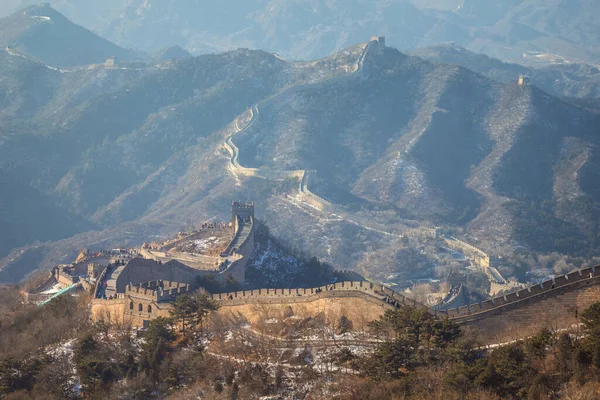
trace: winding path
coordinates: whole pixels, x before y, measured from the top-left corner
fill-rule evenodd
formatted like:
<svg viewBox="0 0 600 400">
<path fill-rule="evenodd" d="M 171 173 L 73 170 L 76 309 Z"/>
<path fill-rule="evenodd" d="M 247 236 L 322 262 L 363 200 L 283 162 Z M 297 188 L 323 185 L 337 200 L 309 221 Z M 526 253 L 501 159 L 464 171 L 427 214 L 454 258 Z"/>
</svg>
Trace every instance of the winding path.
<svg viewBox="0 0 600 400">
<path fill-rule="evenodd" d="M 249 168 L 239 164 L 239 149 L 233 141 L 234 136 L 245 133 L 252 127 L 260 116 L 260 105 L 273 100 L 277 97 L 297 91 L 307 86 L 312 86 L 339 79 L 345 79 L 363 73 L 366 57 L 371 49 L 379 42 L 373 41 L 367 43 L 357 60 L 355 70 L 348 75 L 337 76 L 313 83 L 304 83 L 291 86 L 255 104 L 245 113 L 234 121 L 235 132 L 227 137 L 223 146 L 230 154 L 229 170 L 237 179 L 241 176 L 250 177 L 256 177 L 273 180 L 295 179 L 299 180 L 299 195 L 295 197 L 288 196 L 288 199 L 296 204 L 303 202 L 321 211 L 340 218 L 368 230 L 387 236 L 401 238 L 405 235 L 389 232 L 384 226 L 370 220 L 353 215 L 342 207 L 325 200 L 308 189 L 309 175 L 315 171 L 303 170 L 278 170 L 267 167 Z M 246 121 L 244 126 L 240 128 L 242 121 Z M 428 235 L 436 234 L 427 231 Z"/>
</svg>

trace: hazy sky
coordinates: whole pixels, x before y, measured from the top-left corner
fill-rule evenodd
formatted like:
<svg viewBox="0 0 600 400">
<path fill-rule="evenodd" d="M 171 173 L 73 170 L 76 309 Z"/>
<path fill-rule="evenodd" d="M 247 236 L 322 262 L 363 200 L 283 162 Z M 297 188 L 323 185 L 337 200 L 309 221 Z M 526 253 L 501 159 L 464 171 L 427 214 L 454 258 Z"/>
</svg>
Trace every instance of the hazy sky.
<svg viewBox="0 0 600 400">
<path fill-rule="evenodd" d="M 20 2 L 20 0 L 0 0 L 0 17 L 3 17 L 13 12 L 17 7 Z"/>
<path fill-rule="evenodd" d="M 464 0 L 410 0 L 415 4 L 419 6 L 426 7 L 430 7 L 444 9 L 455 9 Z M 18 7 L 22 0 L 0 0 L 0 18 L 10 14 L 15 11 Z M 30 4 L 48 2 L 53 3 L 53 0 L 40 0 L 36 1 L 29 1 L 25 3 Z M 101 2 L 105 0 L 95 0 Z"/>
</svg>

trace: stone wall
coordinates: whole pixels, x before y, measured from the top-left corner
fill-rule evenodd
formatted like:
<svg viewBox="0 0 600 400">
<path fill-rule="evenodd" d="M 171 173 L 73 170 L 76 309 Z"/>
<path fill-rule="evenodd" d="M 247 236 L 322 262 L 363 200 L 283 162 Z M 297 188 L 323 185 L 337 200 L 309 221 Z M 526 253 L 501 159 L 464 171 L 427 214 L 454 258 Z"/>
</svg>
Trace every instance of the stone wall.
<svg viewBox="0 0 600 400">
<path fill-rule="evenodd" d="M 382 302 L 370 300 L 369 296 L 349 296 L 345 297 L 327 297 L 315 298 L 310 301 L 289 303 L 284 301 L 269 303 L 251 303 L 235 305 L 224 304 L 211 318 L 212 323 L 229 324 L 249 323 L 254 325 L 262 323 L 270 319 L 275 318 L 281 321 L 292 314 L 297 318 L 303 318 L 314 317 L 321 314 L 325 317 L 325 322 L 333 326 L 337 324 L 342 316 L 346 316 L 352 323 L 353 329 L 358 331 L 366 329 L 368 323 L 380 317 L 389 306 Z"/>
<path fill-rule="evenodd" d="M 600 300 L 600 276 L 597 272 L 596 267 L 586 269 L 575 271 L 566 275 L 562 275 L 525 289 L 475 304 L 437 312 L 437 316 L 446 316 L 460 324 L 482 333 L 486 340 L 495 341 L 518 334 L 521 338 L 546 326 L 565 328 L 576 322 L 581 311 L 593 303 Z"/>
<path fill-rule="evenodd" d="M 130 319 L 125 317 L 125 305 L 126 299 L 124 298 L 110 300 L 96 299 L 92 300 L 91 309 L 91 317 L 93 322 L 103 321 L 115 324 L 121 324 L 129 322 Z"/>
<path fill-rule="evenodd" d="M 69 286 L 80 281 L 78 276 L 72 276 L 65 273 L 59 270 L 56 271 L 55 277 L 58 283 L 59 283 L 64 286 Z"/>
<path fill-rule="evenodd" d="M 316 310 L 326 312 L 329 316 L 334 310 L 336 315 L 343 311 L 348 318 L 352 317 L 363 324 L 376 319 L 386 310 L 404 304 L 425 307 L 399 294 L 384 286 L 364 281 L 348 281 L 315 288 L 279 289 L 262 289 L 215 294 L 210 295 L 221 304 L 220 318 L 224 318 L 231 322 L 236 318 L 256 322 L 259 315 L 255 310 L 278 310 L 289 307 L 298 310 L 304 310 L 302 315 L 308 315 Z M 128 292 L 113 300 L 95 299 L 92 303 L 92 317 L 95 321 L 103 319 L 121 323 L 127 322 L 135 326 L 143 326 L 144 322 L 160 316 L 169 316 L 170 304 L 156 302 L 152 296 L 136 297 L 136 293 Z M 150 305 L 152 312 L 147 312 Z"/>
<path fill-rule="evenodd" d="M 488 275 L 488 269 L 490 266 L 490 259 L 488 255 L 483 251 L 463 241 L 453 237 L 447 238 L 445 237 L 444 239 L 450 248 L 461 252 L 468 257 L 472 258 L 474 263 L 478 266 Z"/>
<path fill-rule="evenodd" d="M 129 325 L 133 327 L 143 327 L 151 320 L 158 317 L 170 317 L 171 303 L 159 303 L 150 299 L 132 297 L 128 295 L 120 295 L 119 298 L 110 300 L 96 299 L 92 300 L 91 314 L 93 322 L 103 321 L 114 324 Z"/>
<path fill-rule="evenodd" d="M 240 246 L 236 253 L 240 258 L 236 259 L 232 263 L 224 272 L 226 274 L 230 274 L 236 281 L 241 282 L 245 282 L 245 273 L 246 267 L 254 249 L 255 242 L 254 238 L 255 234 L 255 225 L 253 222 L 250 233 L 248 236 Z"/>
<path fill-rule="evenodd" d="M 492 313 L 487 313 L 482 319 L 470 320 L 458 320 L 465 329 L 475 331 L 485 344 L 502 343 L 534 335 L 544 328 L 556 330 L 574 327 L 581 322 L 580 318 L 581 312 L 594 303 L 600 301 L 600 289 L 599 282 L 591 283 L 583 285 L 572 290 L 563 288 L 526 302 L 499 309 Z"/>
<path fill-rule="evenodd" d="M 310 171 L 304 171 L 301 181 L 300 186 L 300 191 L 299 195 L 301 200 L 307 203 L 321 211 L 334 212 L 336 211 L 336 207 L 333 204 L 319 196 L 310 191 L 308 187 L 308 183 L 310 174 Z"/>
<path fill-rule="evenodd" d="M 364 281 L 347 281 L 315 288 L 273 289 L 262 289 L 216 294 L 211 296 L 220 303 L 221 307 L 212 320 L 222 323 L 247 323 L 256 324 L 271 318 L 283 319 L 284 314 L 292 312 L 296 317 L 305 318 L 323 313 L 328 323 L 335 325 L 343 314 L 352 321 L 354 329 L 358 330 L 365 329 L 368 323 L 379 318 L 388 309 L 393 309 L 396 305 L 407 304 L 414 306 L 422 306 L 414 301 L 403 296 L 382 285 Z"/>
<path fill-rule="evenodd" d="M 188 294 L 192 292 L 192 288 L 190 284 L 178 283 L 180 282 L 162 281 L 155 281 L 145 282 L 139 285 L 127 285 L 125 291 L 125 297 L 144 299 L 151 301 L 158 302 L 168 301 L 173 299 L 177 296 L 183 294 Z"/>
<path fill-rule="evenodd" d="M 499 343 L 529 336 L 544 328 L 556 329 L 567 328 L 579 322 L 581 312 L 595 302 L 600 301 L 600 276 L 594 267 L 564 275 L 520 291 L 479 303 L 444 311 L 431 311 L 441 318 L 448 317 L 469 330 L 477 332 L 485 344 Z M 386 310 L 406 304 L 419 307 L 426 307 L 403 296 L 382 285 L 364 281 L 348 281 L 315 288 L 277 289 L 260 289 L 210 295 L 222 305 L 215 318 L 223 323 L 244 322 L 257 323 L 266 316 L 283 315 L 283 311 L 302 317 L 313 316 L 322 312 L 332 321 L 344 315 L 354 322 L 356 329 L 361 329 L 369 322 L 378 318 Z M 158 303 L 150 299 L 141 299 L 130 296 L 121 295 L 117 300 L 105 300 L 97 299 L 93 301 L 92 312 L 95 319 L 111 316 L 112 320 L 127 321 L 137 326 L 157 316 L 169 316 L 169 303 Z M 148 305 L 152 306 L 152 312 L 148 312 Z"/>
<path fill-rule="evenodd" d="M 370 302 L 387 305 L 393 307 L 392 303 L 395 302 L 399 305 L 406 304 L 418 307 L 425 307 L 412 299 L 407 298 L 383 285 L 364 281 L 349 281 L 347 282 L 339 282 L 324 286 L 312 288 L 295 288 L 277 289 L 271 288 L 240 291 L 227 293 L 211 294 L 212 298 L 220 302 L 220 304 L 230 306 L 250 304 L 291 304 L 311 302 L 323 298 L 341 298 L 354 297 L 363 298 Z"/>
</svg>

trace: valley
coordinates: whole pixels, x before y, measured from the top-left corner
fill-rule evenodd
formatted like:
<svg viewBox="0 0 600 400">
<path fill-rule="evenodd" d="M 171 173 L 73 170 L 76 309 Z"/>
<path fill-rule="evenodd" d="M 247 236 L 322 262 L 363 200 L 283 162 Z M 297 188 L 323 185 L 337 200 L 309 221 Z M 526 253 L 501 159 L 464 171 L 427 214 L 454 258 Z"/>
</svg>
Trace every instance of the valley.
<svg viewBox="0 0 600 400">
<path fill-rule="evenodd" d="M 0 2 L 0 399 L 85 399 L 452 400 L 594 400 L 600 392 L 600 74 L 600 7 L 592 0 L 374 0 L 232 0 L 219 3 L 191 0 L 54 0 L 40 4 L 30 0 Z"/>
<path fill-rule="evenodd" d="M 387 45 L 388 38 L 375 38 L 313 62 L 291 61 L 262 51 L 240 50 L 222 54 L 133 64 L 126 61 L 58 71 L 35 62 L 41 56 L 4 52 L 0 65 L 6 72 L 3 82 L 4 103 L 1 168 L 5 175 L 19 177 L 1 181 L 6 193 L 35 192 L 34 205 L 9 201 L 13 215 L 23 215 L 44 204 L 48 211 L 16 225 L 8 213 L 0 218 L 21 233 L 3 242 L 0 280 L 16 281 L 38 267 L 49 268 L 76 255 L 81 248 L 135 247 L 150 237 L 163 238 L 223 214 L 220 206 L 234 198 L 253 199 L 274 236 L 302 253 L 307 252 L 338 269 L 350 269 L 377 280 L 402 286 L 417 280 L 444 278 L 457 264 L 438 239 L 455 237 L 484 251 L 505 280 L 527 283 L 595 263 L 595 218 L 598 200 L 593 183 L 597 114 L 573 101 L 538 89 L 535 75 L 530 85 L 518 86 L 519 70 L 507 66 L 500 82 L 455 65 L 428 61 L 399 52 Z M 45 234 L 44 227 L 55 226 L 57 220 L 65 221 L 64 231 Z M 36 76 L 36 85 L 27 86 L 28 76 Z M 586 156 L 572 158 L 580 149 Z M 44 17 L 44 7 L 34 11 Z"/>
</svg>

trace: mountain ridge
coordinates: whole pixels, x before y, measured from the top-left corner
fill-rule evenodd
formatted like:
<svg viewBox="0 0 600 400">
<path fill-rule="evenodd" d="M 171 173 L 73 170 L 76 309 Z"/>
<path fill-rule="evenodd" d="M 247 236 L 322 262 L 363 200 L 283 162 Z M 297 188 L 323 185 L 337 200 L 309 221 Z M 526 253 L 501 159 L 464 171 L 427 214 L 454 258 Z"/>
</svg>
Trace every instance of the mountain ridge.
<svg viewBox="0 0 600 400">
<path fill-rule="evenodd" d="M 57 68 L 70 68 L 79 66 L 104 63 L 107 58 L 113 56 L 123 61 L 136 61 L 144 58 L 141 54 L 120 47 L 98 36 L 86 29 L 69 21 L 66 17 L 51 7 L 48 2 L 37 6 L 29 6 L 7 17 L 0 19 L 0 46 L 44 64 Z"/>
<path fill-rule="evenodd" d="M 316 59 L 348 46 L 375 32 L 388 37 L 388 43 L 405 51 L 413 48 L 453 41 L 477 53 L 484 53 L 503 60 L 534 65 L 563 60 L 600 64 L 600 38 L 597 32 L 599 10 L 594 0 L 582 0 L 575 4 L 564 1 L 548 4 L 548 0 L 522 0 L 505 2 L 499 5 L 479 0 L 458 3 L 430 1 L 425 4 L 421 1 L 398 0 L 369 2 L 362 0 L 347 2 L 315 0 L 304 2 L 293 0 L 263 0 L 252 2 L 229 2 L 218 7 L 191 1 L 146 1 L 142 3 L 113 0 L 105 7 L 100 7 L 91 0 L 53 0 L 52 4 L 75 21 L 90 27 L 99 34 L 126 47 L 142 49 L 151 53 L 176 44 L 195 54 L 227 51 L 241 47 L 263 48 L 292 59 Z M 25 1 L 21 4 L 30 4 L 35 2 Z"/>
<path fill-rule="evenodd" d="M 53 203 L 100 227 L 101 231 L 75 234 L 72 238 L 13 250 L 2 262 L 5 276 L 18 277 L 25 264 L 50 266 L 82 247 L 133 244 L 150 236 L 170 233 L 203 220 L 223 216 L 231 198 L 252 198 L 276 236 L 301 250 L 306 249 L 335 267 L 353 269 L 382 280 L 413 279 L 435 275 L 437 244 L 426 237 L 402 237 L 401 232 L 438 228 L 466 239 L 507 259 L 502 272 L 509 276 L 520 275 L 520 255 L 513 255 L 515 246 L 524 248 L 524 258 L 559 251 L 554 257 L 569 260 L 582 255 L 594 258 L 593 235 L 597 226 L 577 222 L 594 217 L 599 195 L 590 186 L 596 154 L 597 137 L 592 133 L 599 116 L 551 96 L 533 86 L 499 83 L 457 65 L 432 63 L 381 45 L 372 45 L 361 62 L 361 46 L 351 47 L 326 58 L 310 62 L 291 62 L 263 51 L 240 50 L 131 69 L 77 70 L 65 73 L 38 67 L 36 74 L 46 73 L 51 90 L 31 112 L 36 117 L 28 135 L 1 135 L 0 166 L 51 198 Z M 340 207 L 340 215 L 314 210 L 298 200 L 298 180 L 232 176 L 228 168 L 231 158 L 223 143 L 247 110 L 267 98 L 271 100 L 260 108 L 260 119 L 233 140 L 240 151 L 239 163 L 246 167 L 311 170 L 310 191 Z M 71 95 L 92 76 L 104 82 L 74 103 Z M 1 119 L 1 124 L 23 124 L 25 119 L 13 114 Z M 585 150 L 586 157 L 572 159 L 570 147 Z M 385 229 L 374 230 L 359 222 L 366 219 Z M 39 153 L 39 158 L 17 158 L 23 152 Z M 582 171 L 574 187 L 564 185 Z M 9 63 L 19 58 L 8 53 L 2 62 Z M 18 83 L 27 79 L 16 73 L 11 79 Z M 362 61 L 360 73 L 351 74 Z M 564 196 L 568 190 L 581 195 Z"/>
</svg>

